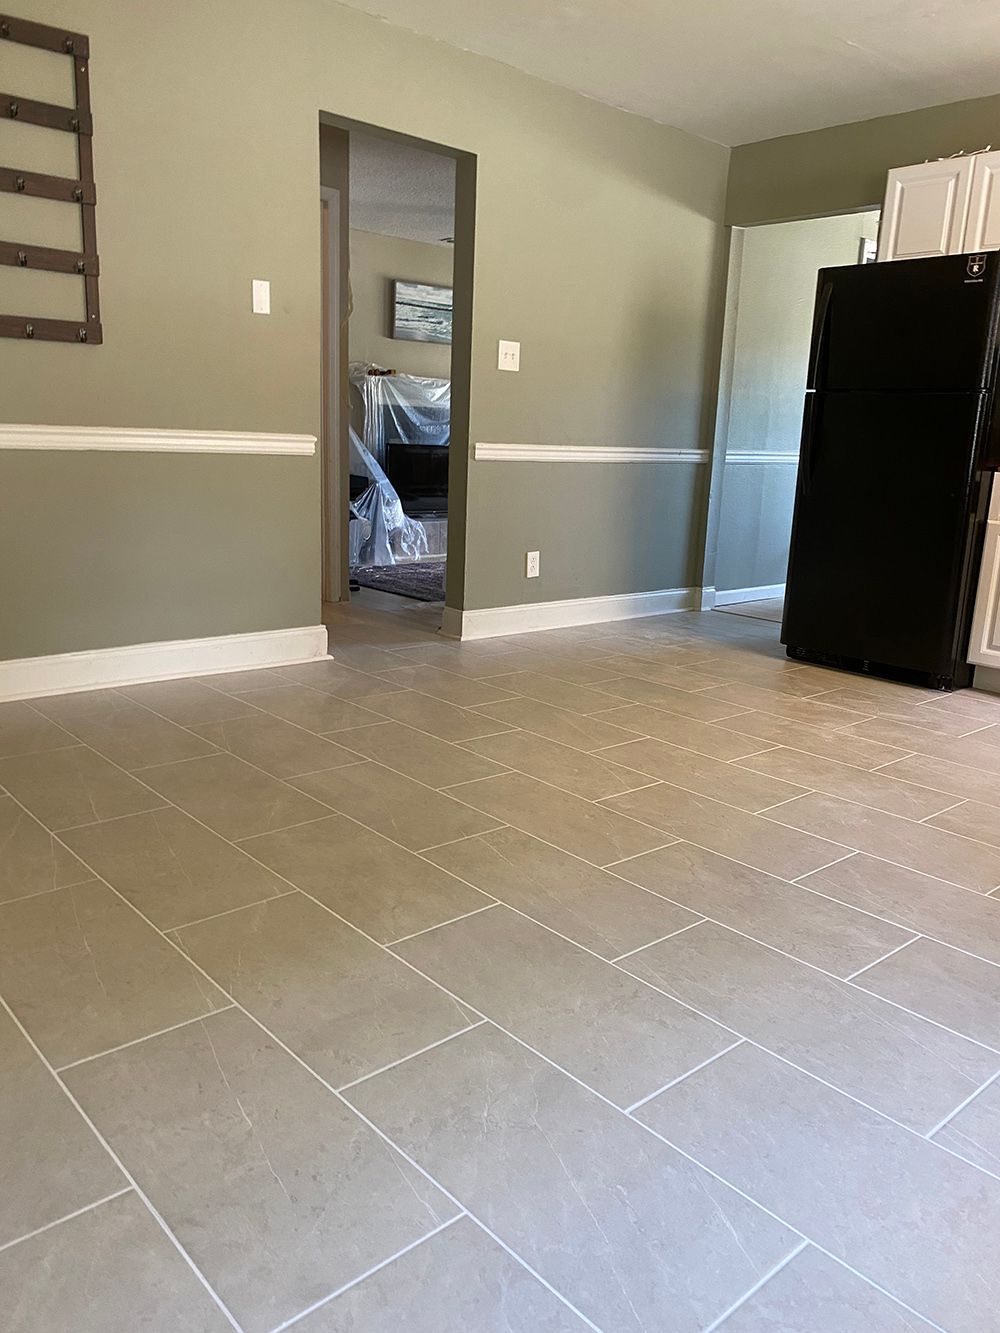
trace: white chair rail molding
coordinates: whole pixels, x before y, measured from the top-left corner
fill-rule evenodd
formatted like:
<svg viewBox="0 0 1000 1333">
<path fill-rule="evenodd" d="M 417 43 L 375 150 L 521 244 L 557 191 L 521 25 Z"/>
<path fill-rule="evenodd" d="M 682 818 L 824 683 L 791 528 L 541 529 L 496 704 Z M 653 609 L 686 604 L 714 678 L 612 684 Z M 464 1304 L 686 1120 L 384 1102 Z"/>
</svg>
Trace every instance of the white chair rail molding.
<svg viewBox="0 0 1000 1333">
<path fill-rule="evenodd" d="M 313 435 L 226 431 L 212 431 L 154 428 L 96 427 L 10 424 L 0 423 L 0 449 L 13 450 L 111 451 L 291 455 L 314 455 L 317 437 Z"/>
</svg>

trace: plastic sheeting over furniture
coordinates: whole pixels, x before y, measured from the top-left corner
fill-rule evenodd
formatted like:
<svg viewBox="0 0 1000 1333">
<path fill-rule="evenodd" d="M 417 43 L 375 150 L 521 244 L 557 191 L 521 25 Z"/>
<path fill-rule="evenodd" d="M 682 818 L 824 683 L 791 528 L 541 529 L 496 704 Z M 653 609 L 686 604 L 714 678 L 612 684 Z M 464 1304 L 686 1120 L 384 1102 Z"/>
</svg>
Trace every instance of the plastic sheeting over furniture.
<svg viewBox="0 0 1000 1333">
<path fill-rule="evenodd" d="M 350 380 L 362 397 L 364 409 L 363 443 L 379 464 L 384 466 L 387 438 L 402 443 L 447 448 L 450 440 L 450 418 L 451 380 L 402 374 L 370 374 L 368 366 L 356 364 L 351 367 Z"/>
<path fill-rule="evenodd" d="M 397 494 L 380 466 L 352 427 L 350 431 L 350 473 L 370 477 L 371 484 L 350 504 L 349 543 L 349 563 L 350 567 L 387 566 L 417 560 L 428 551 L 427 536 L 423 524 L 406 516 Z"/>
</svg>

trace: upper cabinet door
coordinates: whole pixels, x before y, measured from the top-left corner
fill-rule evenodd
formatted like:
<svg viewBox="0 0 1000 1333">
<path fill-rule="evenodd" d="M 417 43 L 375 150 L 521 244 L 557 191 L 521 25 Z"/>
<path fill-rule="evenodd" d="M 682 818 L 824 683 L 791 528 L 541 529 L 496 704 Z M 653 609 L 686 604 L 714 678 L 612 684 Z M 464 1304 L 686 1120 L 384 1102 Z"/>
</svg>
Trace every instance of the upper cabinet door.
<svg viewBox="0 0 1000 1333">
<path fill-rule="evenodd" d="M 1000 151 L 978 154 L 973 160 L 974 166 L 967 222 L 962 249 L 966 253 L 1000 248 Z"/>
<path fill-rule="evenodd" d="M 898 168 L 889 171 L 879 234 L 878 261 L 901 260 L 940 256 L 962 252 L 965 234 L 975 158 L 965 157 Z"/>
</svg>

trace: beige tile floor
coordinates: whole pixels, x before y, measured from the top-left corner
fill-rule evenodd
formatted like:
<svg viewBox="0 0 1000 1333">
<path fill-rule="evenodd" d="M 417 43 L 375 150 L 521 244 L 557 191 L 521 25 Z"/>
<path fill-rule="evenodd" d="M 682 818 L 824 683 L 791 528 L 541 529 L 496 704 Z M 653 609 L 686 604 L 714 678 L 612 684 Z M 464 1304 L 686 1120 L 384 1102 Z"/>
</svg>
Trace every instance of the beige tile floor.
<svg viewBox="0 0 1000 1333">
<path fill-rule="evenodd" d="M 0 1327 L 12 1333 L 107 1333 L 297 1329 L 304 1333 L 553 1333 L 557 1330 L 826 1333 L 1000 1330 L 1000 700 L 969 691 L 949 697 L 787 662 L 770 620 L 696 613 L 459 645 L 434 634 L 435 609 L 371 598 L 331 613 L 332 662 L 0 704 Z"/>
</svg>

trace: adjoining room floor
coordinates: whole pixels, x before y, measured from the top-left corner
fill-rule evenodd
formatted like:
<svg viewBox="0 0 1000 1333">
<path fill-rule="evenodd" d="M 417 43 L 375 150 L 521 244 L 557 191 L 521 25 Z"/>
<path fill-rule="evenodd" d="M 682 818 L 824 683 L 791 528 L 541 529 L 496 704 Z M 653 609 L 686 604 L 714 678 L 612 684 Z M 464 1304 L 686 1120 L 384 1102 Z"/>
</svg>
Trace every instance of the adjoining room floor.
<svg viewBox="0 0 1000 1333">
<path fill-rule="evenodd" d="M 352 569 L 351 574 L 362 586 L 420 601 L 443 603 L 445 594 L 446 561 L 442 559 L 403 563 L 392 566 L 372 566 Z"/>
<path fill-rule="evenodd" d="M 0 705 L 0 1276 L 5 1328 L 27 1333 L 347 1331 L 717 1330 L 733 1333 L 997 1329 L 1000 1303 L 1000 793 L 1000 699 L 970 692 L 946 696 L 787 662 L 769 622 L 693 613 L 459 645 L 434 635 L 428 610 L 409 616 L 358 606 L 331 609 L 333 661 Z"/>
</svg>

